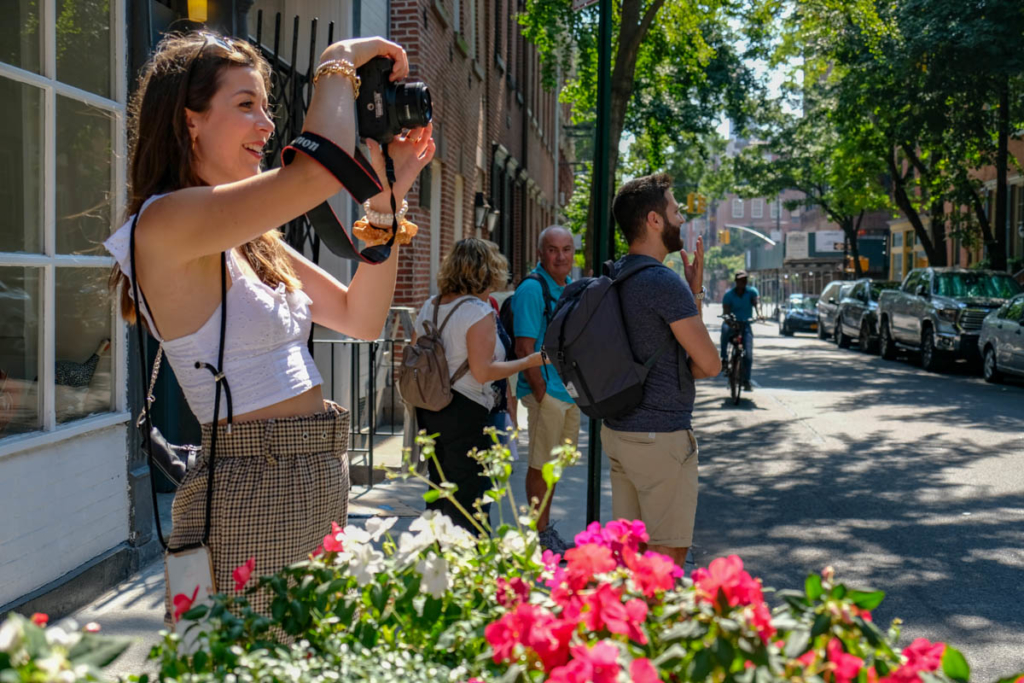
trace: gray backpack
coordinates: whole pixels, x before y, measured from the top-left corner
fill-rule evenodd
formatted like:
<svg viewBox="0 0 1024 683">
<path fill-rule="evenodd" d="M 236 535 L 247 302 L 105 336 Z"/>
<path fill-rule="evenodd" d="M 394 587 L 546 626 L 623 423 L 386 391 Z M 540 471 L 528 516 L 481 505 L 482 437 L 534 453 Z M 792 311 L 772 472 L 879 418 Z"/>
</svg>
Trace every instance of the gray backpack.
<svg viewBox="0 0 1024 683">
<path fill-rule="evenodd" d="M 415 343 L 406 345 L 404 349 L 399 374 L 398 386 L 402 399 L 411 406 L 437 412 L 448 406 L 452 400 L 452 385 L 469 371 L 468 358 L 453 375 L 449 374 L 448 364 L 442 341 L 442 333 L 448 322 L 457 309 L 474 297 L 464 297 L 449 311 L 439 328 L 437 324 L 441 296 L 434 298 L 432 320 L 424 323 L 424 334 L 418 337 Z"/>
<path fill-rule="evenodd" d="M 643 401 L 644 383 L 651 368 L 661 355 L 679 346 L 673 334 L 645 363 L 636 359 L 630 344 L 620 298 L 620 285 L 633 275 L 649 267 L 665 267 L 658 263 L 642 262 L 619 272 L 614 278 L 607 275 L 575 281 L 566 287 L 544 337 L 544 349 L 568 391 L 582 412 L 592 418 L 604 419 L 621 417 L 635 409 Z M 605 264 L 606 271 L 610 269 L 611 261 Z"/>
</svg>

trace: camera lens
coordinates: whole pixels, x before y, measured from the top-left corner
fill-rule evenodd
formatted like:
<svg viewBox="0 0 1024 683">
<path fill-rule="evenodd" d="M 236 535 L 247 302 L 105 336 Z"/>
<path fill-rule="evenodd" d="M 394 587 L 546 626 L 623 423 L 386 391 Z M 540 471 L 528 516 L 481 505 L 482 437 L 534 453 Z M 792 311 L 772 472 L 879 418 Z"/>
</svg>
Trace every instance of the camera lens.
<svg viewBox="0 0 1024 683">
<path fill-rule="evenodd" d="M 395 108 L 398 118 L 399 128 L 410 129 L 424 126 L 432 120 L 432 111 L 431 98 L 427 85 L 421 82 L 414 82 L 396 86 L 395 99 Z"/>
</svg>

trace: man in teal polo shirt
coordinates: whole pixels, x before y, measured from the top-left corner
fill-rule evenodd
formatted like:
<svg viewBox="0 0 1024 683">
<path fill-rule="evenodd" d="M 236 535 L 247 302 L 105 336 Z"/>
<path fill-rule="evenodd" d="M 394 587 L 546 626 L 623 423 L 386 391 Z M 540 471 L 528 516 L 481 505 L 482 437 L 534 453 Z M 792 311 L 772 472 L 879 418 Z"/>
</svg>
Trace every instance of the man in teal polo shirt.
<svg viewBox="0 0 1024 683">
<path fill-rule="evenodd" d="M 542 475 L 543 465 L 552 460 L 551 451 L 568 440 L 577 446 L 580 423 L 580 412 L 551 364 L 521 372 L 516 393 L 528 410 L 529 464 L 526 479 L 527 500 L 543 500 L 548 490 Z M 516 290 L 512 300 L 516 354 L 521 358 L 541 349 L 547 326 L 555 306 L 569 280 L 568 276 L 574 261 L 575 247 L 572 234 L 564 227 L 552 225 L 542 231 L 538 241 L 538 265 Z M 537 524 L 541 545 L 557 553 L 563 553 L 570 547 L 549 524 L 550 501 L 540 513 Z"/>
</svg>

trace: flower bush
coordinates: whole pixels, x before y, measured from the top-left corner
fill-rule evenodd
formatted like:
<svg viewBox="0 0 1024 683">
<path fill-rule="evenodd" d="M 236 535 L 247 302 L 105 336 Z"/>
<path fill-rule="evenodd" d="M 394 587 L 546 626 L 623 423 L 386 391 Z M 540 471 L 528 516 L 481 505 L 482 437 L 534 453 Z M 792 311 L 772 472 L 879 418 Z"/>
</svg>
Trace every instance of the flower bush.
<svg viewBox="0 0 1024 683">
<path fill-rule="evenodd" d="M 396 519 L 372 519 L 363 527 L 333 525 L 320 548 L 307 559 L 270 576 L 252 577 L 253 560 L 236 569 L 234 591 L 216 597 L 212 605 L 191 606 L 190 596 L 182 595 L 180 616 L 198 632 L 199 650 L 186 654 L 177 635 L 167 634 L 150 655 L 158 662 L 160 681 L 392 681 L 473 683 L 550 681 L 555 683 L 689 681 L 760 683 L 785 680 L 812 683 L 949 683 L 968 680 L 971 673 L 961 653 L 949 646 L 919 638 L 900 651 L 898 622 L 883 631 L 870 616 L 883 598 L 883 592 L 852 590 L 837 580 L 830 569 L 808 577 L 802 591 L 770 591 L 746 571 L 739 557 L 718 558 L 688 577 L 667 557 L 643 550 L 648 537 L 641 522 L 622 520 L 588 526 L 564 558 L 540 548 L 535 530 L 536 507 L 517 508 L 509 487 L 511 456 L 496 440 L 493 449 L 470 454 L 482 462 L 494 485 L 474 511 L 463 510 L 480 533 L 472 535 L 442 515 L 427 511 L 396 537 L 392 532 Z M 491 525 L 480 511 L 482 503 L 509 498 L 517 517 Z M 567 446 L 543 473 L 553 483 L 579 455 Z M 259 590 L 273 595 L 269 615 L 254 613 L 248 598 Z M 429 500 L 452 496 L 455 486 L 445 483 L 426 492 Z M 20 663 L 1 642 L 0 670 Z M 433 457 L 433 440 L 420 437 L 423 456 Z M 37 627 L 19 617 L 14 623 L 22 630 Z M 419 476 L 409 462 L 406 477 Z M 1019 675 L 1002 681 L 1024 683 Z M 52 680 L 22 677 L 9 680 Z"/>
</svg>

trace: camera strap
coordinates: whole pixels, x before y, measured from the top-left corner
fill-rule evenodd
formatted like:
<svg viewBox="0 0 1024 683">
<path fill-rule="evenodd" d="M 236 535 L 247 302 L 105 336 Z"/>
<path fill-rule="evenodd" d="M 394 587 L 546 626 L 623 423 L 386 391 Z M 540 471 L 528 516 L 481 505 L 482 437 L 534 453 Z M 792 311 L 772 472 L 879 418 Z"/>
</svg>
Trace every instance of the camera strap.
<svg viewBox="0 0 1024 683">
<path fill-rule="evenodd" d="M 294 160 L 296 153 L 301 153 L 317 162 L 338 179 L 354 199 L 360 204 L 381 192 L 382 186 L 370 163 L 357 148 L 354 158 L 327 138 L 310 132 L 303 132 L 282 150 L 282 166 L 287 166 Z M 350 235 L 328 202 L 324 202 L 305 213 L 321 241 L 336 255 L 342 258 L 373 264 L 381 263 L 389 258 L 397 230 L 397 219 L 393 220 L 392 234 L 388 243 L 359 251 Z M 386 145 L 382 145 L 389 182 L 394 184 L 394 165 L 388 154 Z M 392 191 L 392 213 L 395 212 L 396 202 Z"/>
</svg>

